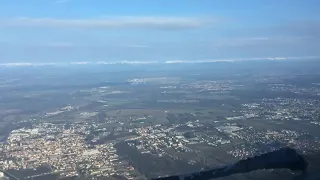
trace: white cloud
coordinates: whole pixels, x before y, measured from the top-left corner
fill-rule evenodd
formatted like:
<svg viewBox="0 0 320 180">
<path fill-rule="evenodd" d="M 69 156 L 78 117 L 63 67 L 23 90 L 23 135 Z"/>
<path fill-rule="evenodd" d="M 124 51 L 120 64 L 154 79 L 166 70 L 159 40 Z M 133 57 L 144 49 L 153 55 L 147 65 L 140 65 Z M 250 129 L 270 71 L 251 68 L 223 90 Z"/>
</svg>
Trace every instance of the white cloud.
<svg viewBox="0 0 320 180">
<path fill-rule="evenodd" d="M 262 41 L 270 39 L 267 37 L 255 37 L 250 39 L 255 40 L 261 41 L 260 40 Z"/>
<path fill-rule="evenodd" d="M 94 19 L 65 19 L 43 18 L 33 18 L 25 17 L 5 19 L 0 19 L 0 27 L 39 27 L 62 28 L 102 28 L 106 29 L 117 28 L 135 28 L 158 29 L 185 29 L 200 28 L 212 25 L 218 19 L 195 17 L 162 17 L 128 16 L 119 16 L 115 17 L 109 17 Z"/>
<path fill-rule="evenodd" d="M 126 45 L 126 47 L 135 48 L 149 48 L 149 46 L 136 44 L 129 44 L 131 45 Z"/>
<path fill-rule="evenodd" d="M 16 63 L 0 63 L 0 67 L 13 67 L 28 66 L 48 66 L 57 65 L 57 63 L 30 63 L 18 62 Z"/>
<path fill-rule="evenodd" d="M 53 42 L 46 45 L 49 47 L 64 47 L 62 48 L 68 47 L 72 47 L 76 45 L 70 42 Z"/>
<path fill-rule="evenodd" d="M 126 61 L 128 60 L 122 61 L 96 61 L 88 62 L 90 61 L 85 61 L 58 63 L 35 63 L 27 62 L 5 63 L 0 63 L 0 69 L 1 67 L 32 66 L 56 66 L 65 65 L 63 66 L 72 65 L 103 65 L 124 64 L 178 64 L 183 63 L 192 64 L 205 63 L 226 62 L 236 62 L 243 61 L 264 60 L 308 60 L 319 59 L 320 57 L 320 56 L 287 56 L 289 57 L 283 56 L 285 57 L 268 57 L 248 58 L 244 58 L 222 59 L 216 59 L 194 60 L 180 60 L 158 61 Z"/>
<path fill-rule="evenodd" d="M 85 65 L 93 63 L 91 62 L 82 61 L 80 62 L 72 62 L 69 64 L 74 65 Z"/>
<path fill-rule="evenodd" d="M 219 47 L 217 48 L 224 47 L 237 47 L 252 46 L 256 46 L 270 44 L 276 45 L 291 44 L 299 43 L 307 41 L 311 39 L 307 36 L 271 36 L 269 37 L 242 37 L 222 38 L 218 38 L 213 40 L 213 47 Z"/>
<path fill-rule="evenodd" d="M 54 2 L 57 3 L 66 3 L 74 0 L 58 0 Z"/>
</svg>

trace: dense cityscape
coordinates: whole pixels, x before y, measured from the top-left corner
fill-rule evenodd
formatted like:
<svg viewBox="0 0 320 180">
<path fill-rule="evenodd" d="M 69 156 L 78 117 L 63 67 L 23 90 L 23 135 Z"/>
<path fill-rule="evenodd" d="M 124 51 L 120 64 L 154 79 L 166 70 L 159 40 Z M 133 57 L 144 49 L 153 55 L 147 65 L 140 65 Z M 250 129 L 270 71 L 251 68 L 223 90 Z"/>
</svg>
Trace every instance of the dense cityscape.
<svg viewBox="0 0 320 180">
<path fill-rule="evenodd" d="M 320 114 L 320 87 L 316 80 L 301 84 L 298 75 L 290 74 L 292 76 L 288 81 L 288 76 L 267 73 L 248 79 L 241 79 L 240 75 L 232 76 L 210 77 L 162 76 L 160 71 L 158 77 L 150 77 L 131 79 L 132 74 L 127 72 L 126 76 L 113 82 L 107 79 L 99 85 L 57 89 L 56 93 L 35 88 L 27 89 L 14 89 L 11 83 L 7 84 L 10 91 L 4 91 L 10 98 L 3 98 L 4 102 L 9 102 L 14 97 L 23 98 L 22 104 L 2 104 L 3 111 L 1 124 L 2 129 L 0 149 L 0 168 L 24 179 L 84 179 L 145 179 L 195 171 L 208 167 L 226 164 L 242 159 L 273 151 L 285 147 L 290 147 L 305 155 L 320 152 L 319 118 Z M 22 106 L 30 101 L 35 103 L 31 106 Z M 11 109 L 21 107 L 19 114 Z M 50 91 L 60 87 L 51 86 Z M 313 77 L 317 75 L 310 74 L 303 76 Z"/>
<path fill-rule="evenodd" d="M 0 180 L 219 180 L 320 180 L 320 0 L 137 0 L 0 0 Z"/>
</svg>

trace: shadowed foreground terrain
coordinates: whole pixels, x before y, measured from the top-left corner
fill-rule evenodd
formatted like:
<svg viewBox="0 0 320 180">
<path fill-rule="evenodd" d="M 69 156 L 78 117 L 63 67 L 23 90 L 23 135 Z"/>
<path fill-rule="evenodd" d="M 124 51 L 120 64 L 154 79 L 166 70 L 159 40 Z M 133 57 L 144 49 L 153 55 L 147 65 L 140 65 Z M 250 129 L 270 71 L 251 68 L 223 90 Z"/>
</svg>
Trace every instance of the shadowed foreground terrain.
<svg viewBox="0 0 320 180">
<path fill-rule="evenodd" d="M 319 154 L 311 154 L 304 157 L 298 154 L 294 149 L 286 148 L 282 148 L 282 149 L 251 158 L 239 161 L 235 163 L 224 166 L 206 169 L 202 171 L 189 174 L 182 174 L 174 176 L 165 177 L 153 179 L 156 180 L 182 180 L 180 179 L 188 180 L 223 179 L 292 179 L 296 180 L 309 179 L 320 179 L 319 168 Z"/>
</svg>

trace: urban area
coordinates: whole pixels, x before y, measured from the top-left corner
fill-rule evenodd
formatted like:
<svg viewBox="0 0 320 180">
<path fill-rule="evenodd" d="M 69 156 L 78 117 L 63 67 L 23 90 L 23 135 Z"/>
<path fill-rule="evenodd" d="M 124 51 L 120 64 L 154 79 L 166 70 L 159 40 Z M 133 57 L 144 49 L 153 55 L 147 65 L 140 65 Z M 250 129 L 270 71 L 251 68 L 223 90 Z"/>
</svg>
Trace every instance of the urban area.
<svg viewBox="0 0 320 180">
<path fill-rule="evenodd" d="M 0 104 L 3 110 L 1 123 L 0 168 L 14 175 L 26 179 L 123 179 L 146 179 L 200 170 L 207 167 L 218 166 L 286 147 L 295 148 L 300 154 L 307 154 L 320 152 L 320 87 L 315 74 L 306 75 L 307 82 L 298 75 L 290 73 L 286 74 L 265 73 L 254 74 L 249 78 L 244 79 L 244 75 L 213 77 L 195 75 L 191 79 L 184 70 L 181 76 L 162 76 L 161 72 L 157 72 L 159 77 L 150 77 L 146 74 L 132 79 L 133 74 L 129 72 L 121 72 L 126 76 L 122 79 L 99 81 L 99 85 L 71 86 L 53 86 L 48 89 L 42 88 L 12 88 L 13 81 L 7 84 L 9 98 L 3 98 L 3 103 L 15 99 L 16 103 Z"/>
</svg>

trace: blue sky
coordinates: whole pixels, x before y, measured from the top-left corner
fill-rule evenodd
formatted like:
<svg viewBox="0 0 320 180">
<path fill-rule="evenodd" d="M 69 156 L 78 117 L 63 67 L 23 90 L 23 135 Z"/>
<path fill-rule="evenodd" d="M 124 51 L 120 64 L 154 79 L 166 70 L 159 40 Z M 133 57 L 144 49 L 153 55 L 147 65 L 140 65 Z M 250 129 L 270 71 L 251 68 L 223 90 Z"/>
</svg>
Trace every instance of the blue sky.
<svg viewBox="0 0 320 180">
<path fill-rule="evenodd" d="M 87 61 L 150 61 L 195 60 L 279 57 L 314 56 L 320 55 L 320 19 L 320 0 L 166 0 L 27 0 L 0 0 L 0 62 L 64 62 Z"/>
</svg>

